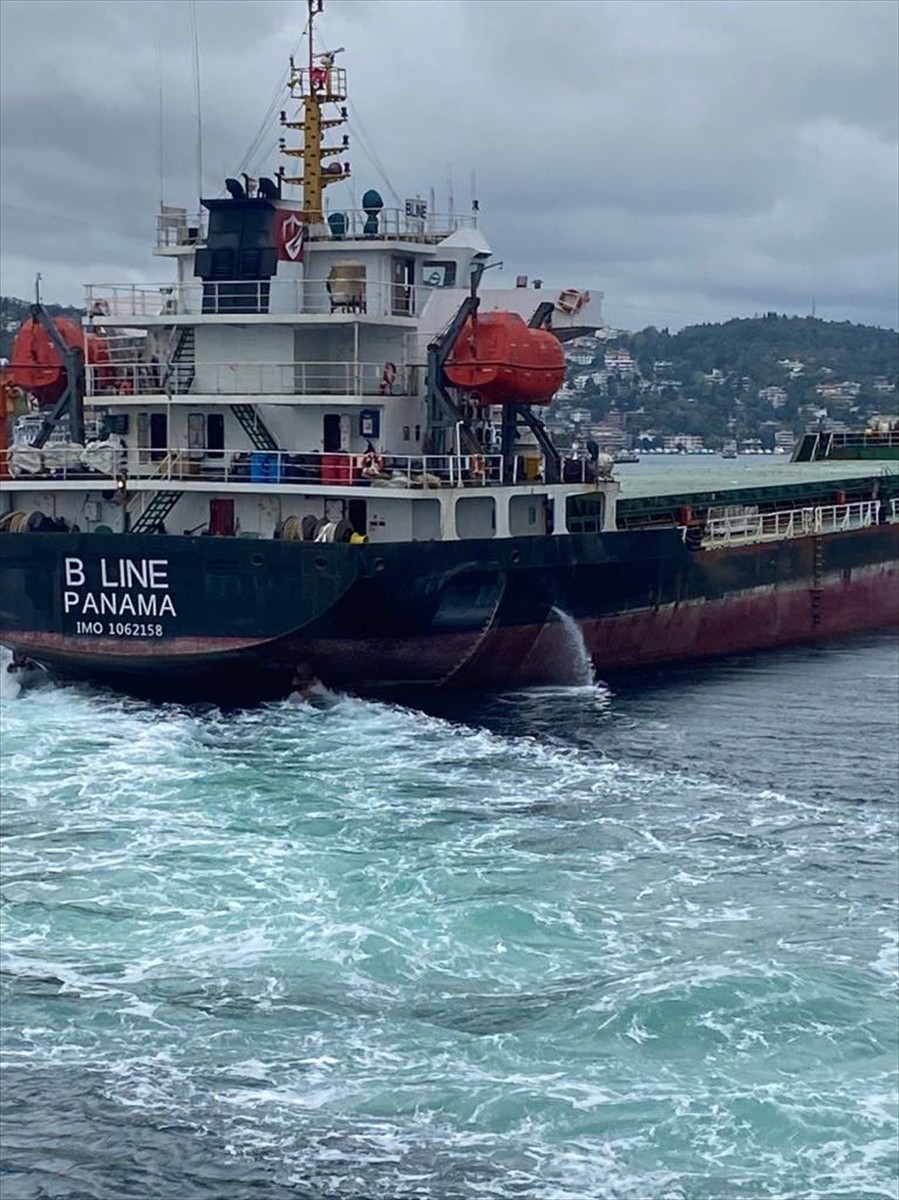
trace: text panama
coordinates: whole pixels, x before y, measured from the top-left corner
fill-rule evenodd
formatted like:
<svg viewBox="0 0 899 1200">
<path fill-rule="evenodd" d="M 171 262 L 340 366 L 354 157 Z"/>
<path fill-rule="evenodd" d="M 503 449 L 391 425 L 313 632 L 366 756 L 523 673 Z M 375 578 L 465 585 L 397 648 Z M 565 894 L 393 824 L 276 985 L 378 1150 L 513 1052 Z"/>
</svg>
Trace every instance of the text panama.
<svg viewBox="0 0 899 1200">
<path fill-rule="evenodd" d="M 169 588 L 168 559 L 101 558 L 98 563 L 87 566 L 81 558 L 67 557 L 64 561 L 63 611 L 65 615 L 95 615 L 150 617 L 177 616 Z"/>
</svg>

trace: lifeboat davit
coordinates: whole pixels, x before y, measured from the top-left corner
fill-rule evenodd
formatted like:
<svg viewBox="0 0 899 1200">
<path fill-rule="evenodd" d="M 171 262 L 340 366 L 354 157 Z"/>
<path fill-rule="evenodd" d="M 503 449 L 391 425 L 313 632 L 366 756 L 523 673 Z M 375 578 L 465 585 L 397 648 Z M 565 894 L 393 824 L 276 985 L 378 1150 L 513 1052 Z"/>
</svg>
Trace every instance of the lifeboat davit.
<svg viewBox="0 0 899 1200">
<path fill-rule="evenodd" d="M 18 398 L 18 389 L 11 379 L 8 369 L 0 367 L 0 479 L 10 479 L 9 460 L 8 452 L 11 442 L 11 426 L 16 410 L 16 402 Z"/>
<path fill-rule="evenodd" d="M 493 312 L 472 316 L 466 321 L 445 367 L 446 376 L 455 387 L 476 393 L 481 404 L 549 404 L 564 380 L 566 364 L 562 345 L 551 332 L 530 327 L 518 313 Z"/>
<path fill-rule="evenodd" d="M 67 377 L 63 359 L 43 325 L 33 317 L 29 317 L 18 332 L 11 351 L 10 373 L 15 384 L 33 395 L 41 406 L 53 404 L 61 397 L 67 385 Z M 77 322 L 65 317 L 55 317 L 53 322 L 58 334 L 67 347 L 85 350 L 90 365 L 107 364 L 111 361 L 106 338 L 93 334 L 87 334 Z"/>
</svg>

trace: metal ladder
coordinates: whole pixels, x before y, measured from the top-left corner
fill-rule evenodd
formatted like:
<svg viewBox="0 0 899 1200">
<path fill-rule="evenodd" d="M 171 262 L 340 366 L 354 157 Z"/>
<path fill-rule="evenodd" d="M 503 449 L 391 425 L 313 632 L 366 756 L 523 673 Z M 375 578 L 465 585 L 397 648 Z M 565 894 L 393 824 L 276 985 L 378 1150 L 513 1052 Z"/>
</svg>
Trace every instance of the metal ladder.
<svg viewBox="0 0 899 1200">
<path fill-rule="evenodd" d="M 810 590 L 811 613 L 812 627 L 816 629 L 822 624 L 822 612 L 823 590 L 822 585 L 823 565 L 823 544 L 820 536 L 815 536 L 813 540 L 813 559 L 812 586 Z"/>
<path fill-rule="evenodd" d="M 250 439 L 254 447 L 259 450 L 278 451 L 280 447 L 260 417 L 255 406 L 250 404 L 237 404 L 231 406 L 231 410 Z"/>
<path fill-rule="evenodd" d="M 155 531 L 174 508 L 183 495 L 181 491 L 154 492 L 147 507 L 138 516 L 131 526 L 130 533 L 149 533 Z"/>
<path fill-rule="evenodd" d="M 193 326 L 185 326 L 173 329 L 170 344 L 174 341 L 174 346 L 165 363 L 162 380 L 164 389 L 175 394 L 185 394 L 189 392 L 195 376 L 195 332 Z"/>
</svg>

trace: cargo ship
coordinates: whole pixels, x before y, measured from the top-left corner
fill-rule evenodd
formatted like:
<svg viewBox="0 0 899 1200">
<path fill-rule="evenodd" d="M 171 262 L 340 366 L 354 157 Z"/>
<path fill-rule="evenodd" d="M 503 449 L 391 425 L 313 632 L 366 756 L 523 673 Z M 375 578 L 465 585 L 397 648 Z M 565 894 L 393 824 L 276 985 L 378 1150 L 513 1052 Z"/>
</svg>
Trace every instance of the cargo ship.
<svg viewBox="0 0 899 1200">
<path fill-rule="evenodd" d="M 593 446 L 566 458 L 554 444 L 541 415 L 565 377 L 564 343 L 602 326 L 601 293 L 574 286 L 550 288 L 520 276 L 514 289 L 483 286 L 492 258 L 476 212 L 438 214 L 432 196 L 388 209 L 376 189 L 364 190 L 360 210 L 325 201 L 328 188 L 350 180 L 346 70 L 316 40 L 322 0 L 308 0 L 308 55 L 290 64 L 280 146 L 285 161 L 272 176 L 233 178 L 195 214 L 169 205 L 158 214 L 156 253 L 173 265 L 171 285 L 88 285 L 83 322 L 52 320 L 38 300 L 18 336 L 3 383 L 0 459 L 0 640 L 19 666 L 31 664 L 144 695 L 241 701 L 305 686 L 309 680 L 365 692 L 397 687 L 514 687 L 569 681 L 589 663 L 599 673 L 770 647 L 889 625 L 899 614 L 899 480 L 893 463 L 829 461 L 825 455 L 736 479 L 616 480 L 612 460 Z"/>
</svg>

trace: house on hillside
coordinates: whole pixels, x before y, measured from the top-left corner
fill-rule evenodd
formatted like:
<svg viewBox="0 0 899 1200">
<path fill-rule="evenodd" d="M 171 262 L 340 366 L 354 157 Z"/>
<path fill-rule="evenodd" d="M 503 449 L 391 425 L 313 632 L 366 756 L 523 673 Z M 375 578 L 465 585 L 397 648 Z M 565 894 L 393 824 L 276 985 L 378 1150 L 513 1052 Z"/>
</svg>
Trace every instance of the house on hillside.
<svg viewBox="0 0 899 1200">
<path fill-rule="evenodd" d="M 785 389 L 777 386 L 772 386 L 758 390 L 758 398 L 761 402 L 769 404 L 776 409 L 785 406 L 788 400 L 788 394 Z"/>
</svg>

